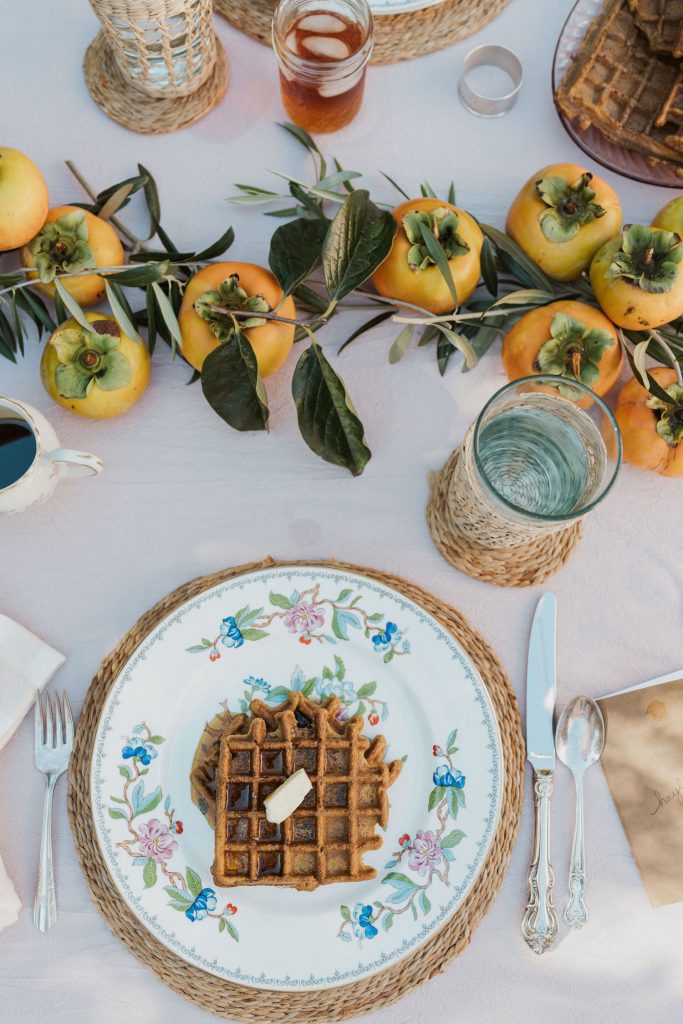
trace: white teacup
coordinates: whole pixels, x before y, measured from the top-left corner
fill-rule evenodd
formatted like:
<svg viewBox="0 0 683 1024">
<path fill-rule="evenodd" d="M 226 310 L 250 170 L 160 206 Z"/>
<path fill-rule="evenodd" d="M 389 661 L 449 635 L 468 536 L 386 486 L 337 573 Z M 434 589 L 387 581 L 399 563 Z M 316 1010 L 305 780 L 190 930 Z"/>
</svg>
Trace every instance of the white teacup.
<svg viewBox="0 0 683 1024">
<path fill-rule="evenodd" d="M 102 471 L 102 462 L 94 455 L 61 448 L 55 431 L 44 415 L 28 404 L 0 396 L 0 428 L 4 421 L 13 421 L 26 427 L 31 433 L 35 448 L 32 460 L 18 477 L 0 488 L 0 514 L 14 514 L 44 502 L 52 493 L 61 479 L 95 475 Z"/>
</svg>

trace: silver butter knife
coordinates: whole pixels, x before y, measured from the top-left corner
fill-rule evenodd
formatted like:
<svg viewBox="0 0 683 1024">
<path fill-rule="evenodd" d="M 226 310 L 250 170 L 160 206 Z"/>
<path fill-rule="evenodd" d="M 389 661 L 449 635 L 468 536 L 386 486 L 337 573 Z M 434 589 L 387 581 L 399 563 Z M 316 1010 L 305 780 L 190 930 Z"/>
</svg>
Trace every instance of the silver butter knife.
<svg viewBox="0 0 683 1024">
<path fill-rule="evenodd" d="M 554 593 L 545 593 L 539 601 L 533 619 L 528 655 L 526 729 L 527 758 L 533 768 L 535 815 L 535 826 L 533 856 L 529 874 L 529 900 L 522 924 L 522 935 L 534 953 L 542 954 L 553 944 L 558 932 L 558 921 L 552 901 L 553 873 L 549 858 L 549 817 L 555 762 L 553 719 L 556 696 L 556 617 L 557 603 Z"/>
</svg>

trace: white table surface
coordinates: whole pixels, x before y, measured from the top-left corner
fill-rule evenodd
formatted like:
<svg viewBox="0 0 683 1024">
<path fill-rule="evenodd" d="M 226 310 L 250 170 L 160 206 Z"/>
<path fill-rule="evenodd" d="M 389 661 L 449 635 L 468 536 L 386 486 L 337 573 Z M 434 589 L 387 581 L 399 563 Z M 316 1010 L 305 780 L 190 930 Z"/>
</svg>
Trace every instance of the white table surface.
<svg viewBox="0 0 683 1024">
<path fill-rule="evenodd" d="M 107 467 L 101 478 L 60 487 L 47 506 L 0 524 L 0 607 L 68 655 L 56 683 L 69 688 L 76 711 L 101 660 L 142 612 L 187 578 L 271 554 L 282 559 L 333 557 L 400 573 L 458 606 L 493 645 L 509 673 L 523 710 L 526 649 L 530 618 L 540 590 L 503 590 L 474 581 L 450 569 L 432 545 L 424 517 L 428 471 L 441 465 L 487 397 L 504 382 L 498 348 L 466 377 L 455 366 L 441 379 L 431 352 L 413 349 L 396 368 L 386 362 L 392 330 L 381 327 L 337 359 L 365 425 L 374 457 L 359 480 L 316 459 L 299 438 L 288 384 L 294 358 L 269 386 L 271 434 L 238 435 L 219 420 L 162 345 L 155 356 L 152 385 L 142 402 L 119 422 L 84 422 L 53 405 L 38 381 L 39 346 L 32 340 L 19 366 L 0 361 L 0 391 L 32 402 L 52 418 L 63 444 L 98 453 Z M 217 20 L 232 67 L 230 93 L 215 112 L 186 132 L 157 138 L 137 136 L 110 122 L 88 98 L 79 66 L 97 25 L 84 0 L 57 4 L 0 0 L 0 81 L 3 91 L 2 142 L 29 152 L 43 170 L 55 202 L 79 197 L 62 161 L 69 156 L 98 188 L 134 172 L 138 159 L 157 175 L 166 229 L 183 248 L 210 242 L 231 222 L 238 232 L 233 257 L 264 263 L 272 220 L 225 204 L 234 181 L 271 184 L 266 167 L 308 175 L 307 156 L 273 124 L 283 118 L 271 52 Z M 532 828 L 529 780 L 518 841 L 500 895 L 466 951 L 438 977 L 388 1009 L 374 1013 L 372 983 L 367 984 L 368 1022 L 402 1024 L 419 1019 L 488 1022 L 621 1024 L 678 1022 L 683 994 L 683 906 L 651 910 L 600 769 L 587 777 L 590 928 L 570 935 L 564 925 L 555 952 L 538 959 L 520 938 Z M 474 42 L 504 42 L 519 51 L 527 77 L 516 109 L 501 120 L 477 120 L 462 109 L 455 94 L 459 68 L 471 41 L 414 62 L 371 70 L 362 113 L 351 127 L 323 143 L 345 166 L 365 170 L 376 196 L 393 198 L 378 169 L 412 185 L 426 176 L 440 192 L 455 177 L 460 204 L 500 227 L 512 196 L 531 173 L 554 160 L 584 160 L 557 120 L 550 97 L 550 63 L 569 0 L 515 0 Z M 115 940 L 91 902 L 67 825 L 64 782 L 58 787 L 55 836 L 60 912 L 58 925 L 44 937 L 31 924 L 43 782 L 31 766 L 32 723 L 26 721 L 0 756 L 0 849 L 25 905 L 19 923 L 0 935 L 0 1020 L 9 1024 L 122 1024 L 201 1024 L 211 1018 L 165 987 Z M 678 668 L 683 662 L 683 560 L 680 547 L 681 483 L 625 468 L 612 495 L 589 520 L 581 546 L 551 585 L 559 599 L 559 702 L 581 692 L 596 695 Z M 570 776 L 560 765 L 552 823 L 557 902 L 564 903 L 573 808 Z M 621 196 L 628 221 L 647 221 L 674 193 L 605 174 Z M 332 353 L 344 327 L 335 323 L 321 336 Z"/>
</svg>

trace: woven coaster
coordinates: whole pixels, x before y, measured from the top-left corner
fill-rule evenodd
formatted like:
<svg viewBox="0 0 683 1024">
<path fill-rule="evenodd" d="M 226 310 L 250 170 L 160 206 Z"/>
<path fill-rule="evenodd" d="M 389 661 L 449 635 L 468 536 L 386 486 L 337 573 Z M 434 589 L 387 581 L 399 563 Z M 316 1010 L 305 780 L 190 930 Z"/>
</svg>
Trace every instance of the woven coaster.
<svg viewBox="0 0 683 1024">
<path fill-rule="evenodd" d="M 506 5 L 509 0 L 442 0 L 442 2 L 425 9 L 403 14 L 378 16 L 374 18 L 375 37 L 372 64 L 388 64 L 413 58 L 445 48 L 478 31 L 498 14 Z M 271 28 L 273 15 L 277 0 L 214 0 L 214 9 L 234 26 L 264 44 L 271 45 Z"/>
<path fill-rule="evenodd" d="M 459 448 L 451 455 L 441 471 L 430 474 L 430 497 L 427 510 L 427 520 L 432 537 L 441 554 L 452 566 L 468 575 L 500 586 L 525 587 L 540 584 L 563 566 L 581 537 L 582 522 L 578 521 L 559 531 L 541 536 L 520 545 L 491 547 L 480 545 L 462 533 L 449 510 L 448 490 L 460 453 Z"/>
<path fill-rule="evenodd" d="M 68 809 L 77 852 L 94 901 L 114 934 L 167 985 L 200 1007 L 230 1020 L 287 1023 L 336 1021 L 368 1012 L 368 979 L 329 990 L 305 992 L 282 992 L 245 987 L 213 976 L 177 957 L 141 926 L 112 883 L 97 842 L 90 798 L 91 762 L 100 715 L 109 691 L 120 671 L 149 632 L 172 611 L 201 592 L 241 574 L 279 564 L 269 559 L 202 576 L 181 586 L 143 615 L 104 661 L 88 689 L 77 727 L 74 748 L 69 770 Z M 438 973 L 469 944 L 475 928 L 490 907 L 504 877 L 518 829 L 524 786 L 524 746 L 515 696 L 499 660 L 481 636 L 472 629 L 463 615 L 425 590 L 398 577 L 362 567 L 336 562 L 294 562 L 287 565 L 323 565 L 360 573 L 400 592 L 437 619 L 469 654 L 488 689 L 500 732 L 504 767 L 500 815 L 490 850 L 472 889 L 448 923 L 412 955 L 371 978 L 373 1010 L 395 1002 L 409 990 Z"/>
<path fill-rule="evenodd" d="M 212 74 L 196 91 L 186 96 L 163 99 L 155 99 L 131 85 L 122 74 L 104 35 L 101 31 L 86 50 L 83 67 L 87 87 L 92 98 L 109 117 L 130 130 L 145 134 L 159 134 L 174 131 L 189 126 L 204 116 L 218 104 L 225 94 L 228 83 L 228 66 L 225 52 L 220 41 L 216 39 L 217 55 Z"/>
</svg>

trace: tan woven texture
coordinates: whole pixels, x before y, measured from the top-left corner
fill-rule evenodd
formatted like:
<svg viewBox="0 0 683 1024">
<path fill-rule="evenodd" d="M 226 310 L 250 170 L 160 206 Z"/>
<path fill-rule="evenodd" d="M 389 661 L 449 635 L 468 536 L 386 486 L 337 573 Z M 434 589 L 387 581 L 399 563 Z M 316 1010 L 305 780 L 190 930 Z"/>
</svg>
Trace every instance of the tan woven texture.
<svg viewBox="0 0 683 1024">
<path fill-rule="evenodd" d="M 105 700 L 119 672 L 148 633 L 171 612 L 201 592 L 233 577 L 279 563 L 269 559 L 213 573 L 182 585 L 142 616 L 104 661 L 88 690 L 78 723 L 69 773 L 68 807 L 76 849 L 95 904 L 115 934 L 133 954 L 171 988 L 203 1008 L 225 1018 L 253 1022 L 320 1022 L 341 1020 L 368 1012 L 368 980 L 362 980 L 336 989 L 312 992 L 277 992 L 244 987 L 210 975 L 174 955 L 144 929 L 113 886 L 96 839 L 90 796 L 90 771 L 97 727 Z M 461 613 L 421 588 L 396 576 L 349 564 L 300 562 L 287 564 L 321 564 L 357 572 L 399 591 L 434 616 L 468 653 L 486 685 L 498 721 L 504 765 L 500 817 L 488 855 L 472 889 L 448 923 L 410 957 L 371 978 L 373 1008 L 395 1003 L 410 989 L 439 973 L 449 961 L 468 946 L 475 928 L 492 904 L 504 877 L 518 829 L 524 786 L 524 747 L 515 697 L 505 672 L 492 650 Z"/>
<path fill-rule="evenodd" d="M 216 59 L 216 39 L 213 24 L 212 0 L 89 0 L 100 22 L 108 45 L 123 76 L 141 91 L 155 97 L 171 98 L 191 94 L 210 76 Z"/>
<path fill-rule="evenodd" d="M 425 9 L 403 14 L 375 17 L 375 41 L 372 63 L 387 64 L 420 56 L 449 46 L 477 32 L 495 17 L 506 5 L 509 0 L 443 0 L 443 2 Z M 271 26 L 276 0 L 214 0 L 215 10 L 236 27 L 261 42 L 271 45 Z"/>
<path fill-rule="evenodd" d="M 470 478 L 466 472 L 461 448 L 453 452 L 442 469 L 430 475 L 430 497 L 427 510 L 427 520 L 434 542 L 446 560 L 457 569 L 471 576 L 500 586 L 523 587 L 540 584 L 562 567 L 580 539 L 582 527 L 581 521 L 553 531 L 535 535 L 521 527 L 517 533 L 509 522 L 488 511 L 478 500 Z"/>
<path fill-rule="evenodd" d="M 109 117 L 130 130 L 145 134 L 161 134 L 185 128 L 202 118 L 218 104 L 225 94 L 228 83 L 228 67 L 226 55 L 220 41 L 216 40 L 216 56 L 210 76 L 197 90 L 187 95 L 160 99 L 151 97 L 130 83 L 122 73 L 104 34 L 100 32 L 86 50 L 83 67 L 87 87 L 92 98 Z"/>
</svg>

